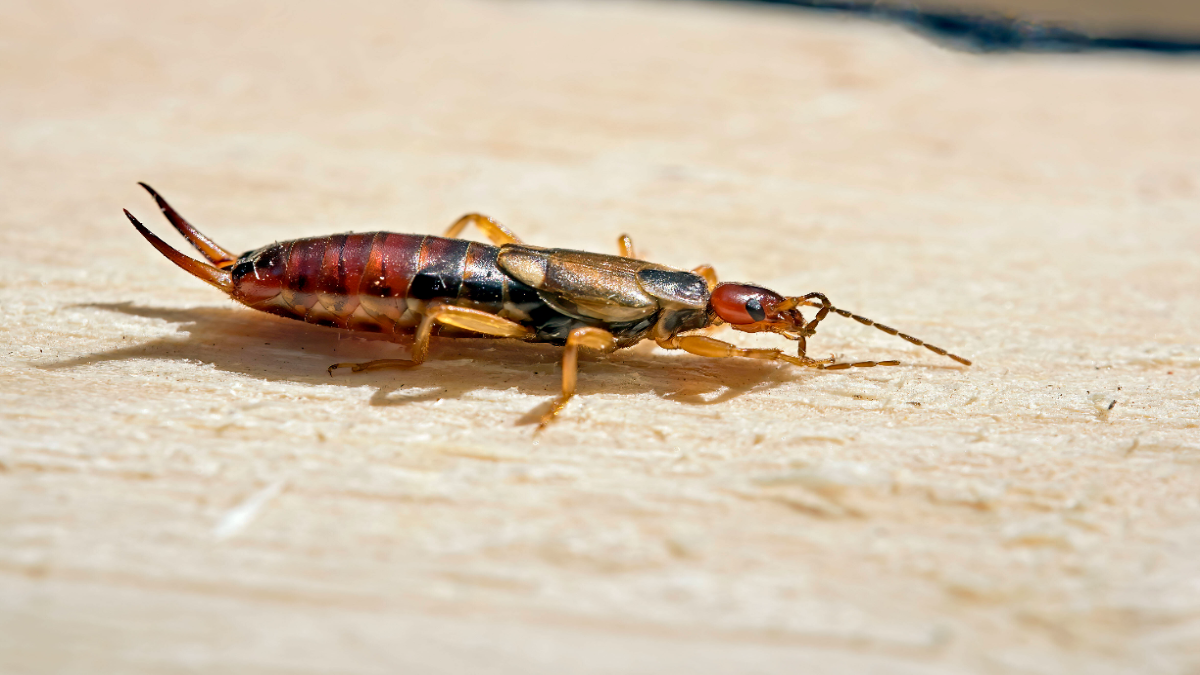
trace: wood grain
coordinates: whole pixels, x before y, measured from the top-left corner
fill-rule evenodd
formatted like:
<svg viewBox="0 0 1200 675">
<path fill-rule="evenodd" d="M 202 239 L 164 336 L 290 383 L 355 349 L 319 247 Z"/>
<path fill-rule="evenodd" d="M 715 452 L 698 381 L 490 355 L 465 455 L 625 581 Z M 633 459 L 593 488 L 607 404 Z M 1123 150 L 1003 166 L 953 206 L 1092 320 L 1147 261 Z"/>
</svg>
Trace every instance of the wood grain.
<svg viewBox="0 0 1200 675">
<path fill-rule="evenodd" d="M 1200 343 L 1200 66 L 1194 61 L 1132 56 L 980 57 L 947 52 L 890 27 L 735 4 L 549 2 L 159 4 L 124 0 L 106 3 L 6 3 L 0 10 L 0 416 L 0 671 L 8 673 L 780 672 L 1196 672 L 1200 667 Z M 831 317 L 810 342 L 810 353 L 905 361 L 904 367 L 828 374 L 640 349 L 582 361 L 579 397 L 537 443 L 530 425 L 558 389 L 558 349 L 499 341 L 438 342 L 420 370 L 329 378 L 329 363 L 400 355 L 405 348 L 251 312 L 176 269 L 136 236 L 119 211 L 124 206 L 182 247 L 135 181 L 145 179 L 218 243 L 238 252 L 281 239 L 343 231 L 438 232 L 468 210 L 494 215 L 531 243 L 611 252 L 626 231 L 645 255 L 674 267 L 713 262 L 723 278 L 758 282 L 788 293 L 825 291 L 835 303 L 976 360 L 969 370 L 855 323 Z M 740 344 L 769 345 L 769 338 L 729 336 Z"/>
</svg>

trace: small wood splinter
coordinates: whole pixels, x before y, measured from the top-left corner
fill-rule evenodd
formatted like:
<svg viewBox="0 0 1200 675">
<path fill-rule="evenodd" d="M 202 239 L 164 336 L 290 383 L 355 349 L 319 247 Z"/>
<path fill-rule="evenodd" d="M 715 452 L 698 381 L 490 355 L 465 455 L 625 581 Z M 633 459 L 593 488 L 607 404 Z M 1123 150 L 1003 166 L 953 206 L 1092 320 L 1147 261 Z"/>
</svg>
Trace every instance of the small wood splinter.
<svg viewBox="0 0 1200 675">
<path fill-rule="evenodd" d="M 807 355 L 807 341 L 830 312 L 847 317 L 969 366 L 971 361 L 882 324 L 833 306 L 822 292 L 788 298 L 758 285 L 719 282 L 711 265 L 683 271 L 637 259 L 630 236 L 618 238 L 619 256 L 528 246 L 503 225 L 485 215 L 467 214 L 450 226 L 444 237 L 383 232 L 343 234 L 278 242 L 236 257 L 191 226 L 154 190 L 142 182 L 169 221 L 211 264 L 202 263 L 173 249 L 125 211 L 135 228 L 160 252 L 178 266 L 251 308 L 307 322 L 351 330 L 415 336 L 411 358 L 332 364 L 329 373 L 343 367 L 355 372 L 417 366 L 427 358 L 431 335 L 506 338 L 563 345 L 562 393 L 540 421 L 538 432 L 555 419 L 576 392 L 578 349 L 585 348 L 609 352 L 652 338 L 660 347 L 712 358 L 745 358 L 785 362 L 796 366 L 825 370 L 901 365 L 895 360 L 835 363 L 833 359 L 813 359 Z M 724 324 L 743 332 L 770 332 L 799 343 L 795 357 L 778 349 L 742 348 L 698 333 Z M 455 238 L 470 224 L 480 229 L 494 245 Z M 801 307 L 817 308 L 811 320 L 804 319 Z"/>
</svg>

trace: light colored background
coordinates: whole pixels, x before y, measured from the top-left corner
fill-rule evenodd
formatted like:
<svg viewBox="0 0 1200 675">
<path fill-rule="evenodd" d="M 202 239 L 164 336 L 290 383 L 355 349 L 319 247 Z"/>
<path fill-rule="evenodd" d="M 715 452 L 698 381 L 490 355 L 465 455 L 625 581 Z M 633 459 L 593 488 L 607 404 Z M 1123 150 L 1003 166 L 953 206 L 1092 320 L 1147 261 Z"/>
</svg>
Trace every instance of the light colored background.
<svg viewBox="0 0 1200 675">
<path fill-rule="evenodd" d="M 754 6 L 674 3 L 455 2 L 433 4 L 321 3 L 5 3 L 0 16 L 0 337 L 0 670 L 7 673 L 782 672 L 1200 672 L 1200 129 L 1200 64 L 1149 56 L 979 57 L 946 52 L 890 27 Z M 537 444 L 527 423 L 557 391 L 557 348 L 485 341 L 436 342 L 432 361 L 417 371 L 328 378 L 326 364 L 402 353 L 394 347 L 241 309 L 159 257 L 119 214 L 126 206 L 182 247 L 135 180 L 150 181 L 203 230 L 236 251 L 295 236 L 378 229 L 435 233 L 468 209 L 496 215 L 532 243 L 610 251 L 625 230 L 652 259 L 682 267 L 712 261 L 725 278 L 758 281 L 792 294 L 821 289 L 840 304 L 978 360 L 970 370 L 849 322 L 830 318 L 812 348 L 850 358 L 903 358 L 905 367 L 831 374 L 638 350 L 583 362 L 580 396 Z"/>
</svg>

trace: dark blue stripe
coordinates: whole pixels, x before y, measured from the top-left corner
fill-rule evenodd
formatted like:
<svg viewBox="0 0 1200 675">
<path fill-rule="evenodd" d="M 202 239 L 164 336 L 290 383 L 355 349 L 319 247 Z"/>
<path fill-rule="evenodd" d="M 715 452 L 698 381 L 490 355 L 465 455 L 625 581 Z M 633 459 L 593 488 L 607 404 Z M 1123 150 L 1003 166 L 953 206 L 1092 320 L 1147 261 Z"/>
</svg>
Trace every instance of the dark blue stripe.
<svg viewBox="0 0 1200 675">
<path fill-rule="evenodd" d="M 817 11 L 855 15 L 899 24 L 947 48 L 978 53 L 1033 52 L 1048 53 L 1071 53 L 1124 50 L 1180 55 L 1200 54 L 1200 37 L 1141 34 L 1094 35 L 1066 25 L 1041 23 L 1029 19 L 993 14 L 941 9 L 922 9 L 901 3 L 889 4 L 859 1 L 819 0 L 740 0 L 795 7 Z"/>
<path fill-rule="evenodd" d="M 458 297 L 463 280 L 463 271 L 467 250 L 471 242 L 463 240 L 428 237 L 423 246 L 421 267 L 413 277 L 408 292 L 409 297 L 426 301 L 436 299 L 453 299 Z"/>
</svg>

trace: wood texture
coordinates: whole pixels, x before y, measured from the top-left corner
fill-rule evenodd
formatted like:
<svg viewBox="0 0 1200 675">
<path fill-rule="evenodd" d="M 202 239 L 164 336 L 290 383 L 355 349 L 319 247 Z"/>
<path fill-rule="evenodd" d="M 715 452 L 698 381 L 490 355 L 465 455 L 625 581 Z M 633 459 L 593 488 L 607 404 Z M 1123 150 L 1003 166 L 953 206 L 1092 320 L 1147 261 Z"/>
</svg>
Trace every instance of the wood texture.
<svg viewBox="0 0 1200 675">
<path fill-rule="evenodd" d="M 0 9 L 0 415 L 0 671 L 7 673 L 781 672 L 1182 673 L 1200 670 L 1200 299 L 1200 64 L 1149 57 L 978 57 L 946 52 L 889 27 L 733 4 L 545 2 L 103 3 L 5 3 Z M 124 206 L 182 247 L 135 181 L 146 180 L 219 244 L 239 252 L 281 239 L 343 231 L 439 232 L 468 210 L 494 215 L 531 243 L 612 252 L 625 231 L 648 258 L 681 268 L 711 261 L 723 278 L 758 282 L 788 293 L 825 291 L 835 303 L 976 360 L 970 370 L 835 316 L 810 341 L 811 353 L 905 361 L 901 368 L 831 373 L 639 350 L 582 360 L 579 396 L 538 442 L 530 426 L 558 390 L 558 349 L 505 342 L 435 342 L 431 361 L 416 371 L 328 377 L 327 364 L 403 354 L 403 348 L 251 312 L 176 269 L 139 238 L 120 213 Z M 721 333 L 749 346 L 771 340 Z"/>
</svg>

